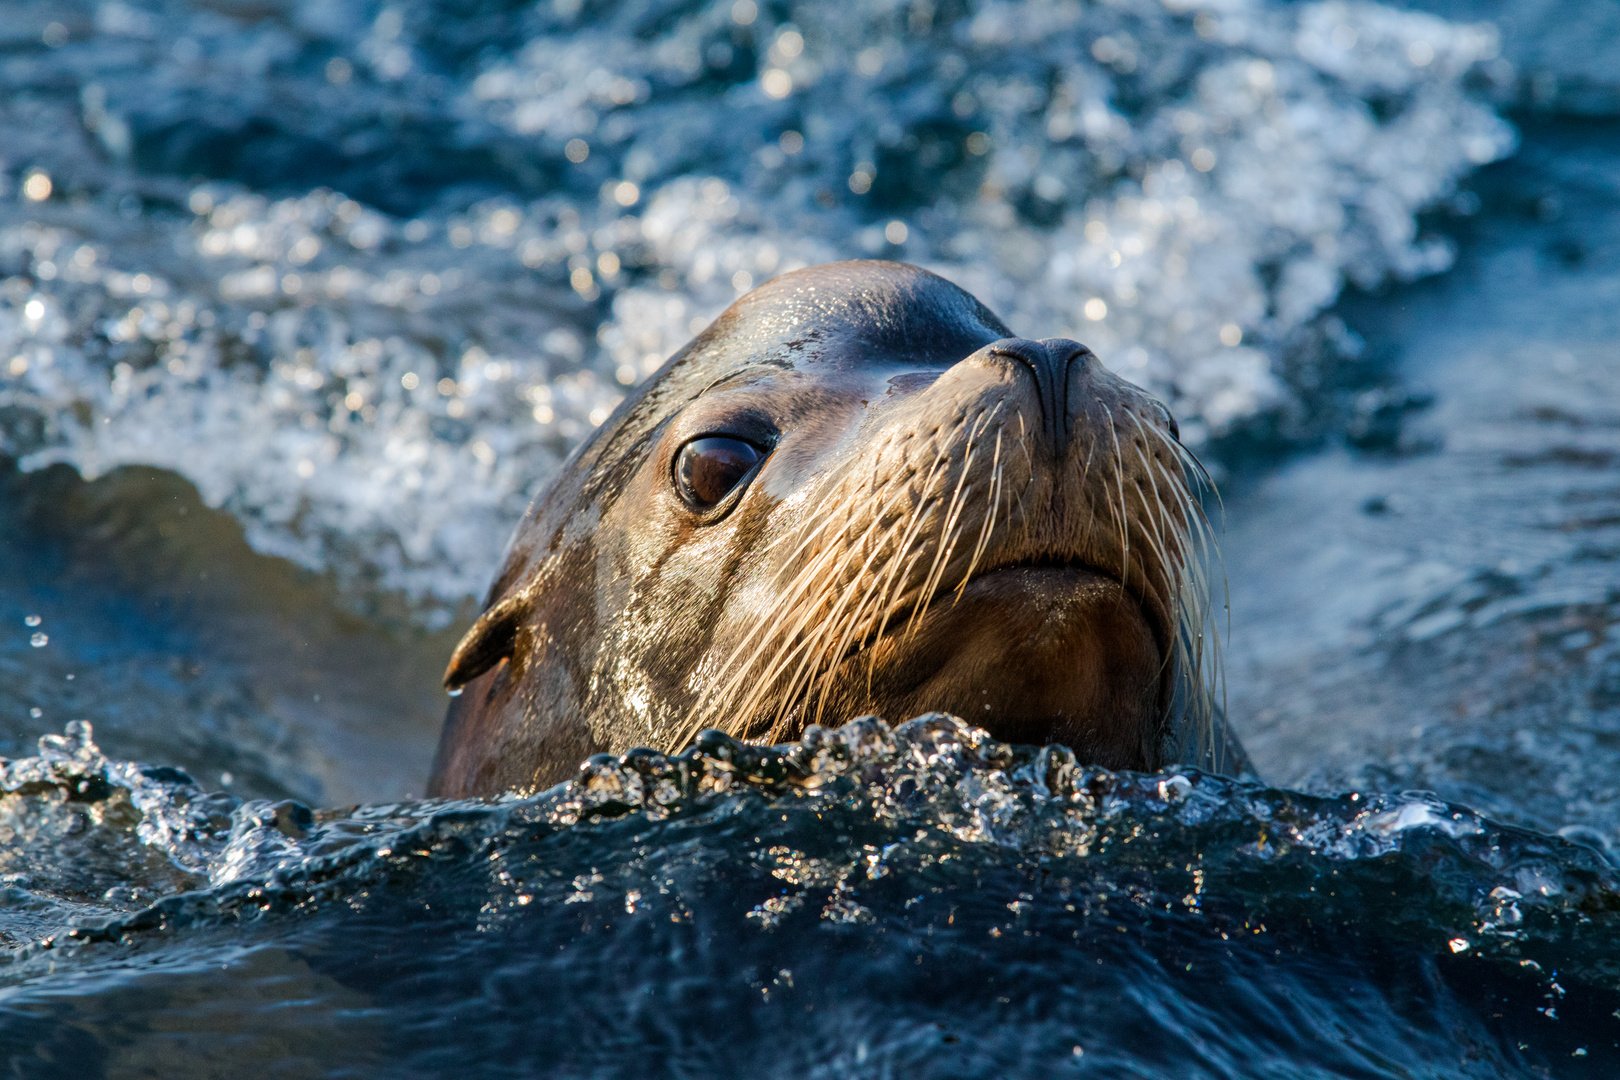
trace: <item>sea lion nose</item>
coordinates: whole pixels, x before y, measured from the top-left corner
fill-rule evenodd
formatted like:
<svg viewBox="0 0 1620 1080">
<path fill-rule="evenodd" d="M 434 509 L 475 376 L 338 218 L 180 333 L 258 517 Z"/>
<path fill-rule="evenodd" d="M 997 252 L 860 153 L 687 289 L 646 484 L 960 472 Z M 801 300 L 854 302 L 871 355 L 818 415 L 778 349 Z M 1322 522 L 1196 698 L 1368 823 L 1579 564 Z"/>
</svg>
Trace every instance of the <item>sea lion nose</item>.
<svg viewBox="0 0 1620 1080">
<path fill-rule="evenodd" d="M 1033 376 L 1041 412 L 1043 430 L 1051 441 L 1054 454 L 1060 458 L 1066 453 L 1073 434 L 1074 420 L 1070 399 L 1071 369 L 1077 362 L 1084 366 L 1094 355 L 1085 346 L 1071 340 L 1056 338 L 1037 341 L 1009 337 L 992 343 L 977 355 L 1011 361 L 1025 368 Z"/>
</svg>

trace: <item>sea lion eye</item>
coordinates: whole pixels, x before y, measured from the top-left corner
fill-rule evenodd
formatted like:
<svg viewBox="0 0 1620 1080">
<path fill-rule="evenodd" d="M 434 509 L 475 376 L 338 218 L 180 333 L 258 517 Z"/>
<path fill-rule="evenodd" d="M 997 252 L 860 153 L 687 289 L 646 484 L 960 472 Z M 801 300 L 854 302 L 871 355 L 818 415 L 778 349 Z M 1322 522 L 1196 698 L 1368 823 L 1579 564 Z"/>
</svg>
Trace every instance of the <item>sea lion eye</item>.
<svg viewBox="0 0 1620 1080">
<path fill-rule="evenodd" d="M 705 510 L 717 505 L 753 468 L 765 455 L 761 449 L 743 440 L 726 436 L 708 435 L 689 440 L 677 453 L 674 464 L 674 484 L 681 498 L 694 509 Z"/>
</svg>

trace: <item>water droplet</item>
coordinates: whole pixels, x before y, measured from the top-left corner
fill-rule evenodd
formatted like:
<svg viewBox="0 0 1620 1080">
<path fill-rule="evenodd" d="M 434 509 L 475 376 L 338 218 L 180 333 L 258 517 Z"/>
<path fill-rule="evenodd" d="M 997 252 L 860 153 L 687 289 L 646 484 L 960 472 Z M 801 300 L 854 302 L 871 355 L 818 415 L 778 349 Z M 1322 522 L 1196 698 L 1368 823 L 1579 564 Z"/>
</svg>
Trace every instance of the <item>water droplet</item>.
<svg viewBox="0 0 1620 1080">
<path fill-rule="evenodd" d="M 25 626 L 32 627 L 36 627 L 42 624 L 42 617 L 36 614 L 30 614 L 24 618 Z"/>
<path fill-rule="evenodd" d="M 36 632 L 31 636 L 30 641 L 31 645 L 36 648 L 43 647 L 48 644 L 49 639 L 48 635 L 42 632 Z"/>
<path fill-rule="evenodd" d="M 32 719 L 40 719 L 43 715 L 43 710 L 39 707 L 30 707 L 29 714 Z"/>
<path fill-rule="evenodd" d="M 28 176 L 23 185 L 23 193 L 28 200 L 36 202 L 44 201 L 52 194 L 53 184 L 48 174 L 40 171 L 35 171 Z"/>
</svg>

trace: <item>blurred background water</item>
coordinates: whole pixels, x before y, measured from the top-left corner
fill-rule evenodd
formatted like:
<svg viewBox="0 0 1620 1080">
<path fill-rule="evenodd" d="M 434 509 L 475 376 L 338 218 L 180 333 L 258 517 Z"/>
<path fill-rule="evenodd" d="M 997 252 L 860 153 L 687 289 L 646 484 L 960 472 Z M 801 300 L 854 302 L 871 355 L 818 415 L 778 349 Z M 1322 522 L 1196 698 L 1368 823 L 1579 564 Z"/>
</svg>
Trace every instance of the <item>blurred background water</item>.
<svg viewBox="0 0 1620 1080">
<path fill-rule="evenodd" d="M 1267 783 L 1317 792 L 1420 789 L 1607 855 L 1620 838 L 1620 480 L 1620 4 L 1595 0 L 1412 3 L 715 2 L 15 2 L 0 25 L 0 753 L 19 758 L 69 720 L 90 719 L 107 754 L 188 769 L 207 790 L 326 806 L 399 800 L 421 791 L 444 708 L 437 674 L 494 570 L 512 526 L 549 473 L 625 393 L 738 295 L 778 272 L 830 259 L 875 256 L 921 263 L 972 290 L 1023 334 L 1074 336 L 1167 401 L 1226 491 L 1227 711 Z M 117 859 L 76 902 L 127 907 L 185 882 L 102 896 Z"/>
<path fill-rule="evenodd" d="M 94 477 L 126 463 L 172 468 L 244 522 L 254 548 L 450 606 L 482 589 L 511 525 L 554 463 L 633 385 L 740 293 L 781 270 L 838 257 L 888 255 L 940 268 L 1031 333 L 1076 335 L 1176 407 L 1193 446 L 1240 431 L 1309 429 L 1316 391 L 1361 350 L 1341 319 L 1323 315 L 1348 282 L 1366 289 L 1447 269 L 1456 246 L 1422 214 L 1472 214 L 1480 201 L 1458 182 L 1514 148 L 1514 131 L 1491 108 L 1519 90 L 1495 30 L 1372 5 L 969 5 L 560 4 L 16 5 L 6 79 L 5 449 L 28 470 L 61 460 Z"/>
</svg>

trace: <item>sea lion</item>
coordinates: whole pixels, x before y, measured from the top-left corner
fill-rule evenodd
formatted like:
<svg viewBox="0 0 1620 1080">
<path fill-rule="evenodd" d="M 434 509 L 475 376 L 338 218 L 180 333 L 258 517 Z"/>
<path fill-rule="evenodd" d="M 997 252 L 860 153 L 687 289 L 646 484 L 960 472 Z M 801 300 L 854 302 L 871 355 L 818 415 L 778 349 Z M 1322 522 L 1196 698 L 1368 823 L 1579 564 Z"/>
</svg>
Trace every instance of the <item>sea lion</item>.
<svg viewBox="0 0 1620 1080">
<path fill-rule="evenodd" d="M 1021 340 L 973 296 L 934 274 L 901 263 L 859 260 L 786 273 L 743 296 L 626 399 L 561 468 L 521 522 L 483 614 L 455 650 L 444 679 L 453 693 L 429 791 L 447 797 L 541 788 L 567 778 L 587 755 L 639 746 L 676 751 L 709 726 L 752 741 L 793 739 L 810 723 L 835 724 L 869 713 L 897 721 L 934 709 L 962 715 L 1004 741 L 1066 744 L 1084 761 L 1117 768 L 1157 769 L 1179 750 L 1205 710 L 1205 523 L 1188 481 L 1195 464 L 1163 403 L 1106 370 L 1089 349 L 1071 340 Z"/>
</svg>

